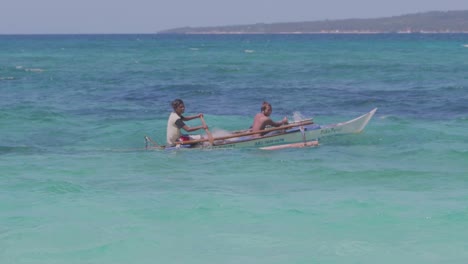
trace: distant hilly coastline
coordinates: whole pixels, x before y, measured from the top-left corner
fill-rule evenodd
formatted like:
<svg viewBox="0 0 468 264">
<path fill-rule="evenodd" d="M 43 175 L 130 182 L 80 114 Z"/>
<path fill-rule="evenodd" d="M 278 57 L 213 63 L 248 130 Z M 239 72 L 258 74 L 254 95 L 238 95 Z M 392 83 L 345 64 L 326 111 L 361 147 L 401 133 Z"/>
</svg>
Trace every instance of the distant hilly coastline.
<svg viewBox="0 0 468 264">
<path fill-rule="evenodd" d="M 157 33 L 162 34 L 341 34 L 362 34 L 385 33 L 468 33 L 468 10 L 466 11 L 436 11 L 381 18 L 363 19 L 348 19 L 301 22 L 271 23 L 272 24 L 261 23 L 246 25 L 217 26 L 209 27 L 185 27 L 166 30 Z"/>
</svg>

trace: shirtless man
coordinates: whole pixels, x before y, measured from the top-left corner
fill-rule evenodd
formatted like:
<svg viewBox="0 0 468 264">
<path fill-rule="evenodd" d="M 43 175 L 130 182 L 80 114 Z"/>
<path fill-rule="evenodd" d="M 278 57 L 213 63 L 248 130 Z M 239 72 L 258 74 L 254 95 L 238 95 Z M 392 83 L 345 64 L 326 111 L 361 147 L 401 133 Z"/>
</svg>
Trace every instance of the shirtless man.
<svg viewBox="0 0 468 264">
<path fill-rule="evenodd" d="M 288 120 L 286 116 L 280 121 L 276 122 L 271 119 L 270 116 L 272 112 L 272 108 L 270 104 L 267 102 L 263 102 L 260 113 L 256 114 L 253 125 L 252 126 L 252 130 L 250 131 L 254 132 L 264 130 L 266 126 L 269 126 L 278 127 L 285 124 L 288 124 Z M 260 134 L 264 136 L 265 133 Z"/>
<path fill-rule="evenodd" d="M 167 128 L 167 146 L 174 146 L 179 139 L 182 135 L 179 129 L 184 129 L 185 131 L 190 132 L 195 131 L 201 129 L 206 129 L 209 127 L 202 125 L 203 126 L 190 127 L 185 124 L 184 121 L 188 121 L 194 119 L 204 117 L 201 113 L 197 115 L 191 116 L 186 117 L 182 116 L 185 110 L 184 102 L 180 99 L 175 99 L 171 104 L 174 111 L 170 115 L 168 119 Z"/>
</svg>

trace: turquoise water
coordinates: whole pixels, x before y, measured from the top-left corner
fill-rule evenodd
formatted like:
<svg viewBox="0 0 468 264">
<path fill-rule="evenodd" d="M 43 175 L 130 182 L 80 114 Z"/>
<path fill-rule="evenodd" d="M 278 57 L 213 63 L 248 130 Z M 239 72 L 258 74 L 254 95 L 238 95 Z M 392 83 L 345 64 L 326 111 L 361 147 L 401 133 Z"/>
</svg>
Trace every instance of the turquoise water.
<svg viewBox="0 0 468 264">
<path fill-rule="evenodd" d="M 209 36 L 119 35 L 0 36 L 0 263 L 370 263 L 466 263 L 468 259 L 468 65 L 468 35 L 416 35 L 263 35 Z M 257 149 L 223 150 L 144 151 L 144 134 L 163 144 L 170 100 L 184 98 L 187 114 L 203 113 L 211 131 L 240 129 L 249 127 L 263 100 L 272 102 L 274 119 L 299 114 L 321 124 L 345 121 L 379 107 L 378 111 L 362 134 L 321 139 L 319 147 L 265 152 Z M 199 125 L 195 119 L 188 125 Z"/>
</svg>

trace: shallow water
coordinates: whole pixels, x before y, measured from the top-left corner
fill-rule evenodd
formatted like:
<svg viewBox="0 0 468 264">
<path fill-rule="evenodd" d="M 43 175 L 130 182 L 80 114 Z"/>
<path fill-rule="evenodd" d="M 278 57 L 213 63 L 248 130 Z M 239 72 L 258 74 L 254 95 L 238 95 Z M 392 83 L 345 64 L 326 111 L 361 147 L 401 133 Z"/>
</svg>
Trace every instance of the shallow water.
<svg viewBox="0 0 468 264">
<path fill-rule="evenodd" d="M 154 35 L 0 36 L 0 262 L 5 263 L 240 263 L 397 263 L 467 263 L 466 238 L 468 234 L 468 137 L 468 62 L 468 35 L 306 35 L 166 36 Z M 254 149 L 219 150 L 144 151 L 144 134 L 164 143 L 170 100 L 184 98 L 187 114 L 204 113 L 210 129 L 234 130 L 248 127 L 264 99 L 272 102 L 274 119 L 300 114 L 322 124 L 345 121 L 378 107 L 377 113 L 362 134 L 320 139 L 320 147 L 266 151 Z M 188 125 L 198 125 L 198 121 L 189 121 Z"/>
</svg>

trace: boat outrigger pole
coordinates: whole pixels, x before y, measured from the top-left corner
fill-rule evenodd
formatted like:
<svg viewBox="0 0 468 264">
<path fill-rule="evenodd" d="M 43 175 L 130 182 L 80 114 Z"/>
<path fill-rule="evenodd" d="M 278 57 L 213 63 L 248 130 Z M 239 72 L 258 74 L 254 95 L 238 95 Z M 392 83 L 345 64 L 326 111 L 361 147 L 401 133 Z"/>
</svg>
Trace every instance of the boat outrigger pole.
<svg viewBox="0 0 468 264">
<path fill-rule="evenodd" d="M 153 140 L 149 137 L 148 136 L 144 136 L 145 142 L 145 148 L 146 150 L 154 148 L 164 148 L 164 146 L 161 146 L 159 145 Z M 149 146 L 149 145 L 151 142 L 152 146 Z"/>
</svg>

